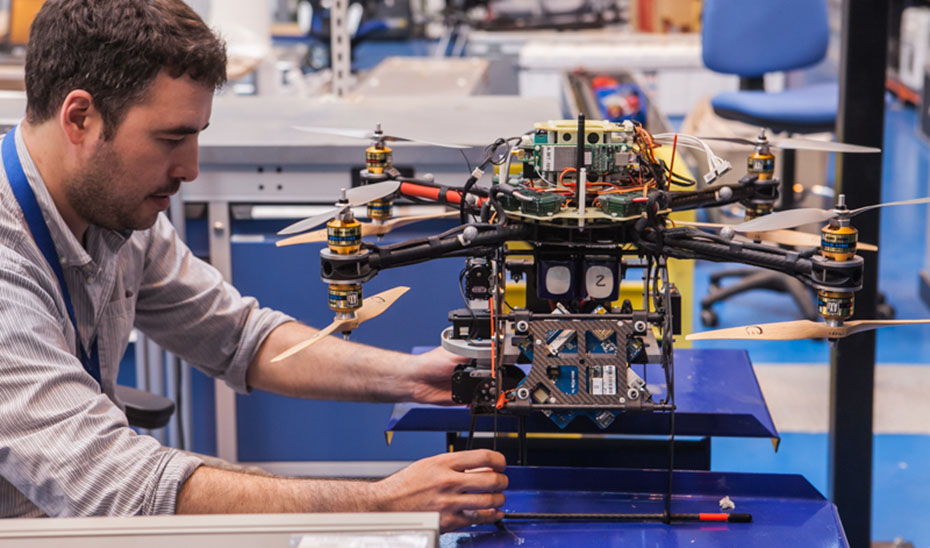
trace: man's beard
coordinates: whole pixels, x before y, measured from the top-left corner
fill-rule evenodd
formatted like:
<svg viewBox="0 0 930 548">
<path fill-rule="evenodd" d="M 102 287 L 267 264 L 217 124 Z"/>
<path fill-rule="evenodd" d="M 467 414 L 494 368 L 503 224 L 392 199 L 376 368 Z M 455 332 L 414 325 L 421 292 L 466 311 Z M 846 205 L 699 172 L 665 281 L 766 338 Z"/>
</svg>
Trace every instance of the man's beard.
<svg viewBox="0 0 930 548">
<path fill-rule="evenodd" d="M 110 142 L 102 142 L 89 161 L 84 170 L 76 175 L 65 187 L 65 194 L 71 206 L 78 215 L 89 224 L 116 231 L 139 230 L 150 228 L 157 217 L 140 218 L 137 213 L 147 196 L 136 197 L 124 192 L 132 180 L 119 156 Z M 174 191 L 180 183 L 174 182 Z"/>
</svg>

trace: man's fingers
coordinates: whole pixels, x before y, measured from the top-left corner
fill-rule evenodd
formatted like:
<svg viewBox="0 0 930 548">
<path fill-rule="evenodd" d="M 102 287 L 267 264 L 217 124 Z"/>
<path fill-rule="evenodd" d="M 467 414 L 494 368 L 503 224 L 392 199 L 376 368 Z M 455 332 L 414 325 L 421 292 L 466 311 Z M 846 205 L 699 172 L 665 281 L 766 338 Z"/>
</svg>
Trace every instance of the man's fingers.
<svg viewBox="0 0 930 548">
<path fill-rule="evenodd" d="M 484 449 L 478 449 L 444 454 L 450 467 L 457 471 L 463 472 L 469 470 L 486 467 L 498 472 L 503 472 L 506 467 L 506 458 L 500 453 Z"/>
<path fill-rule="evenodd" d="M 491 510 L 503 506 L 506 501 L 506 497 L 501 493 L 470 493 L 459 496 L 456 500 L 456 505 L 461 510 L 468 511 Z"/>
<path fill-rule="evenodd" d="M 494 509 L 485 509 L 481 510 L 463 510 L 461 514 L 469 525 L 478 524 L 484 524 L 495 523 L 503 519 L 504 515 L 502 511 Z"/>
<path fill-rule="evenodd" d="M 459 475 L 457 489 L 460 492 L 476 492 L 480 493 L 495 492 L 499 492 L 505 490 L 509 484 L 509 480 L 507 476 L 501 473 L 486 471 L 485 472 L 467 473 Z"/>
</svg>

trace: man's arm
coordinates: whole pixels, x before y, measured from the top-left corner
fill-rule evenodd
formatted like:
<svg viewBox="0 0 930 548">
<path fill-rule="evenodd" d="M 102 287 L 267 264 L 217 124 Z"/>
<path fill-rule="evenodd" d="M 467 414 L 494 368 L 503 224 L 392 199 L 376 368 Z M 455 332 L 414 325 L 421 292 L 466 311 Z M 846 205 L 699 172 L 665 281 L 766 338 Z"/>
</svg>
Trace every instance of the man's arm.
<svg viewBox="0 0 930 548">
<path fill-rule="evenodd" d="M 0 245 L 0 348 L 4 348 L 0 362 L 0 445 L 3 449 L 0 471 L 0 513 L 3 518 L 32 513 L 30 502 L 46 515 L 75 517 L 97 515 L 174 514 L 178 487 L 198 466 L 201 459 L 163 449 L 153 437 L 139 435 L 129 428 L 124 414 L 104 393 L 73 354 L 75 344 L 54 277 L 41 262 L 41 257 L 28 257 L 28 251 Z M 109 329 L 113 324 L 104 319 L 100 329 Z"/>
<path fill-rule="evenodd" d="M 241 393 L 249 386 L 295 397 L 375 401 L 395 401 L 408 400 L 432 403 L 451 403 L 450 379 L 455 366 L 461 359 L 439 350 L 417 357 L 346 342 L 336 337 L 328 337 L 286 361 L 272 364 L 270 359 L 318 332 L 291 320 L 285 315 L 256 306 L 254 299 L 243 298 L 213 267 L 196 258 L 179 238 L 170 223 L 162 215 L 146 240 L 144 280 L 138 292 L 136 326 L 159 344 L 212 376 L 222 378 Z"/>
<path fill-rule="evenodd" d="M 502 474 L 505 464 L 502 454 L 485 450 L 448 453 L 421 460 L 389 477 L 377 482 L 266 477 L 201 466 L 185 482 L 178 495 L 177 514 L 227 513 L 364 512 L 440 511 L 440 526 L 443 531 L 455 530 L 471 524 L 495 522 L 504 516 L 498 509 L 505 501 L 501 491 L 507 487 L 507 477 Z"/>
<path fill-rule="evenodd" d="M 349 342 L 333 336 L 320 341 L 301 352 L 281 362 L 272 363 L 271 359 L 293 346 L 311 337 L 317 330 L 295 322 L 288 322 L 275 328 L 263 343 L 248 369 L 247 380 L 249 386 L 285 395 L 307 398 L 393 402 L 398 401 L 416 401 L 426 403 L 451 404 L 450 382 L 454 367 L 463 360 L 441 349 L 417 355 L 413 355 L 380 349 L 365 345 Z"/>
</svg>

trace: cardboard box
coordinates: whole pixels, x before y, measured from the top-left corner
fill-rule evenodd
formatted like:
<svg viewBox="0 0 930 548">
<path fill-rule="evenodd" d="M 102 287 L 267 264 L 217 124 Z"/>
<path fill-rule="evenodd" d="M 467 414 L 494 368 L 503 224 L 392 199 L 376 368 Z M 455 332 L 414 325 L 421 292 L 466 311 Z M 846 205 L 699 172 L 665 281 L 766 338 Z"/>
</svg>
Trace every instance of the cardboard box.
<svg viewBox="0 0 930 548">
<path fill-rule="evenodd" d="M 632 0 L 630 4 L 630 21 L 634 30 L 641 32 L 655 32 L 659 33 L 682 32 L 699 32 L 701 27 L 702 0 Z"/>
</svg>

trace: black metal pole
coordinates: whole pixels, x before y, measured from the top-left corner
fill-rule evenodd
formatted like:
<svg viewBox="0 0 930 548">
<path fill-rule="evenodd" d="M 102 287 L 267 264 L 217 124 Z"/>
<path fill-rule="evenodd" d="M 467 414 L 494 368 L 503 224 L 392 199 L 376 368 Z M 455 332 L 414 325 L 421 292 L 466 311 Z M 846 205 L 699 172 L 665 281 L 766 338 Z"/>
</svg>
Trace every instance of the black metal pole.
<svg viewBox="0 0 930 548">
<path fill-rule="evenodd" d="M 831 351 L 831 370 L 829 462 L 829 488 L 831 498 L 837 507 L 851 548 L 867 548 L 871 542 L 871 500 L 873 403 L 876 337 L 873 331 L 841 339 Z M 843 4 L 842 41 L 840 68 L 839 110 L 837 118 L 837 136 L 839 141 L 881 148 L 883 141 L 886 54 L 889 8 L 888 3 L 856 0 L 845 0 Z M 836 193 L 845 193 L 850 208 L 879 203 L 881 199 L 882 156 L 877 154 L 842 154 L 837 165 Z M 855 318 L 876 318 L 878 261 L 874 259 L 865 262 L 863 288 L 856 295 Z M 879 209 L 856 217 L 854 224 L 862 241 L 879 241 Z"/>
</svg>

